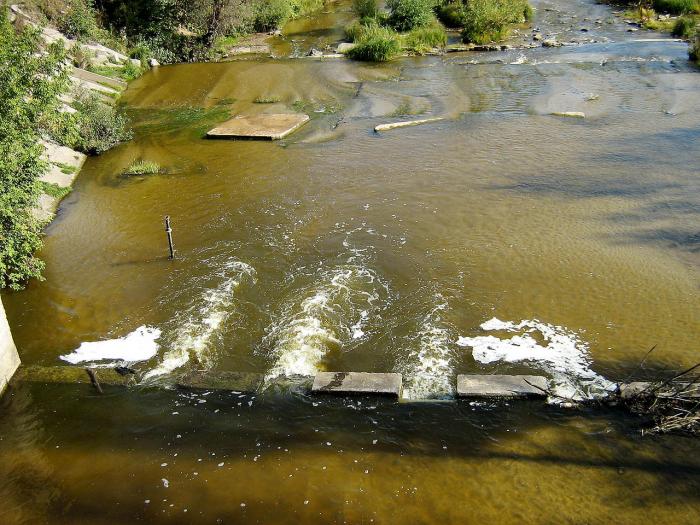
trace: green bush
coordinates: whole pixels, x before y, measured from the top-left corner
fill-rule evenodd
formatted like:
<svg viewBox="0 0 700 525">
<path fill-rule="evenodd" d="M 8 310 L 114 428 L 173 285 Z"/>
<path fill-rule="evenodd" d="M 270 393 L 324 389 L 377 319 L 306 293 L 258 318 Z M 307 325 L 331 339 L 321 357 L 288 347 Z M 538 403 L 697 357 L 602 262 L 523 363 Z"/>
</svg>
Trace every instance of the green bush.
<svg viewBox="0 0 700 525">
<path fill-rule="evenodd" d="M 32 212 L 41 191 L 39 179 L 49 166 L 40 158 L 44 149 L 40 142 L 44 122 L 52 122 L 60 104 L 58 96 L 67 89 L 67 73 L 63 64 L 65 52 L 61 44 L 53 44 L 40 53 L 39 31 L 27 26 L 20 32 L 16 32 L 7 19 L 7 10 L 3 8 L 0 12 L 0 288 L 21 289 L 28 279 L 40 277 L 44 265 L 34 254 L 41 246 L 41 225 Z"/>
<path fill-rule="evenodd" d="M 658 12 L 674 14 L 679 15 L 679 14 L 700 13 L 700 0 L 653 0 L 653 7 Z"/>
<path fill-rule="evenodd" d="M 378 7 L 377 0 L 353 0 L 353 9 L 356 14 L 361 18 L 376 18 L 379 13 L 379 9 Z"/>
<path fill-rule="evenodd" d="M 288 0 L 270 0 L 265 2 L 259 2 L 256 6 L 255 18 L 253 24 L 255 31 L 262 32 L 274 30 L 281 26 L 286 20 L 292 16 L 292 9 Z"/>
<path fill-rule="evenodd" d="M 365 26 L 358 34 L 355 40 L 356 46 L 346 53 L 349 57 L 357 60 L 381 62 L 390 60 L 400 53 L 401 47 L 399 35 L 394 31 L 389 28 L 374 25 L 370 26 Z"/>
<path fill-rule="evenodd" d="M 435 48 L 444 47 L 447 43 L 447 36 L 444 29 L 436 19 L 431 24 L 427 26 L 416 28 L 407 33 L 404 38 L 404 47 L 408 50 L 420 54 L 427 52 Z"/>
<path fill-rule="evenodd" d="M 433 8 L 435 5 L 435 0 L 387 0 L 386 4 L 390 11 L 389 22 L 397 31 L 409 31 L 415 28 L 430 24 L 433 17 Z"/>
<path fill-rule="evenodd" d="M 484 44 L 489 42 L 502 40 L 508 36 L 510 25 L 525 22 L 528 4 L 526 0 L 470 0 L 465 7 L 465 21 L 462 33 L 463 42 L 469 43 Z"/>
<path fill-rule="evenodd" d="M 464 7 L 461 1 L 458 1 L 439 6 L 437 10 L 437 15 L 439 19 L 446 27 L 453 28 L 462 28 L 465 24 L 465 12 Z"/>
<path fill-rule="evenodd" d="M 63 18 L 58 21 L 58 29 L 69 37 L 81 40 L 88 40 L 97 36 L 99 30 L 96 18 L 96 13 L 92 0 L 70 0 L 67 10 Z"/>
<path fill-rule="evenodd" d="M 103 103 L 95 93 L 80 93 L 75 104 L 78 113 L 73 116 L 76 129 L 79 137 L 76 143 L 69 146 L 92 155 L 99 154 L 110 149 L 120 143 L 130 139 L 132 135 L 125 117 L 118 112 L 113 106 Z"/>
<path fill-rule="evenodd" d="M 695 20 L 689 17 L 680 17 L 675 23 L 672 30 L 672 35 L 677 38 L 689 39 L 694 35 L 695 31 Z"/>
</svg>

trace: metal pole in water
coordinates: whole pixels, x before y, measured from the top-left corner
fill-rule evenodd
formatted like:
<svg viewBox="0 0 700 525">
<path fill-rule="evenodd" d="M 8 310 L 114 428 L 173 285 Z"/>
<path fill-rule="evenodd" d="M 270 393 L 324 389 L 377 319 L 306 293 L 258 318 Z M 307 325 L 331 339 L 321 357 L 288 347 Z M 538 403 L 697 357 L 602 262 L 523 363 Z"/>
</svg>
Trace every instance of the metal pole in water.
<svg viewBox="0 0 700 525">
<path fill-rule="evenodd" d="M 172 237 L 172 230 L 170 222 L 170 217 L 165 215 L 165 230 L 167 235 L 169 250 L 169 259 L 173 260 L 175 256 L 174 253 L 174 249 Z"/>
</svg>

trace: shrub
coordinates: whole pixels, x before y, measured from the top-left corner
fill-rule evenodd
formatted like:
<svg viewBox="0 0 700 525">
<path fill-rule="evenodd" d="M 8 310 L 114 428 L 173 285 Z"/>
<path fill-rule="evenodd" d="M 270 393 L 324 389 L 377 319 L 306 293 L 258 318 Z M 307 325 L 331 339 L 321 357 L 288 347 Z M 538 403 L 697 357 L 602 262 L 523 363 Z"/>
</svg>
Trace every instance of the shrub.
<svg viewBox="0 0 700 525">
<path fill-rule="evenodd" d="M 409 31 L 417 27 L 428 25 L 433 18 L 433 14 L 432 10 L 435 5 L 435 0 L 387 0 L 386 4 L 390 11 L 389 23 L 399 31 Z"/>
<path fill-rule="evenodd" d="M 81 40 L 85 40 L 93 38 L 97 35 L 99 31 L 96 19 L 96 12 L 94 8 L 92 0 L 71 0 L 66 13 L 63 18 L 58 21 L 58 29 L 71 38 Z"/>
<path fill-rule="evenodd" d="M 656 11 L 666 13 L 677 14 L 700 13 L 700 0 L 653 0 L 653 6 Z"/>
<path fill-rule="evenodd" d="M 447 36 L 444 29 L 436 19 L 431 24 L 427 26 L 416 28 L 405 35 L 404 42 L 404 47 L 410 51 L 420 54 L 422 54 L 438 47 L 444 47 L 447 43 Z"/>
<path fill-rule="evenodd" d="M 527 0 L 470 0 L 465 7 L 465 21 L 462 36 L 463 42 L 482 44 L 507 38 L 510 24 L 521 23 L 525 22 L 527 7 Z"/>
<path fill-rule="evenodd" d="M 378 7 L 377 0 L 353 0 L 353 9 L 356 14 L 361 18 L 376 18 L 379 13 L 379 9 Z"/>
<path fill-rule="evenodd" d="M 437 10 L 437 15 L 439 19 L 446 27 L 453 28 L 459 28 L 465 26 L 465 11 L 462 3 L 459 0 L 458 2 L 450 3 L 440 6 Z"/>
<path fill-rule="evenodd" d="M 692 18 L 688 17 L 682 17 L 677 19 L 673 27 L 672 32 L 672 36 L 679 38 L 690 39 L 693 35 L 695 31 L 695 22 Z"/>
<path fill-rule="evenodd" d="M 389 28 L 383 27 L 376 25 L 364 26 L 355 41 L 357 45 L 347 53 L 348 57 L 358 60 L 381 62 L 390 60 L 400 53 L 401 49 L 399 35 L 394 31 Z"/>
<path fill-rule="evenodd" d="M 288 18 L 292 16 L 292 9 L 288 0 L 268 0 L 270 1 L 260 2 L 256 5 L 255 16 L 253 24 L 255 31 L 263 32 L 276 29 L 282 25 Z"/>
<path fill-rule="evenodd" d="M 113 106 L 102 103 L 96 93 L 81 93 L 76 100 L 76 108 L 79 112 L 73 117 L 79 137 L 77 143 L 73 145 L 75 148 L 88 154 L 99 154 L 110 149 L 118 144 L 131 138 L 131 132 L 128 128 L 126 118 L 122 115 Z"/>
<path fill-rule="evenodd" d="M 140 175 L 157 174 L 162 172 L 162 169 L 158 163 L 152 161 L 140 160 L 136 160 L 130 164 L 128 168 L 122 173 L 125 175 Z"/>
<path fill-rule="evenodd" d="M 41 225 L 31 213 L 41 191 L 39 178 L 49 166 L 41 159 L 43 148 L 39 141 L 43 123 L 52 121 L 59 105 L 58 96 L 67 88 L 67 73 L 63 65 L 65 53 L 61 44 L 50 45 L 40 54 L 39 35 L 37 30 L 27 27 L 17 34 L 7 18 L 6 9 L 0 10 L 0 288 L 20 289 L 28 279 L 40 277 L 43 264 L 34 254 L 41 246 Z"/>
</svg>

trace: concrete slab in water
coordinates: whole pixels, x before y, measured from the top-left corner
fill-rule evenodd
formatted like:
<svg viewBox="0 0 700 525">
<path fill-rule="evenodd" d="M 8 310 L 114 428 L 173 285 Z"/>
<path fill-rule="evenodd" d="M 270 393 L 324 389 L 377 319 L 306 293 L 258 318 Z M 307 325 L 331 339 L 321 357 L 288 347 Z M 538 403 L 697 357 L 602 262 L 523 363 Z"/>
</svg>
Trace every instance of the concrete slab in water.
<svg viewBox="0 0 700 525">
<path fill-rule="evenodd" d="M 256 392 L 263 385 L 264 376 L 261 374 L 241 372 L 233 372 L 225 371 L 221 372 L 203 371 L 196 371 L 187 374 L 178 379 L 177 383 L 178 387 L 187 388 L 223 390 L 246 392 Z"/>
<path fill-rule="evenodd" d="M 20 364 L 20 360 L 15 346 L 5 314 L 1 298 L 0 300 L 0 393 L 1 395 L 7 384 L 17 369 Z"/>
<path fill-rule="evenodd" d="M 400 397 L 402 390 L 402 378 L 401 374 L 395 373 L 371 373 L 349 372 L 322 372 L 315 376 L 311 392 L 318 393 L 345 394 L 370 394 Z"/>
<path fill-rule="evenodd" d="M 16 374 L 14 380 L 22 382 L 53 383 L 66 383 L 91 384 L 90 378 L 84 367 L 70 366 L 21 366 Z M 99 383 L 105 385 L 111 385 L 126 386 L 134 384 L 136 381 L 135 375 L 131 374 L 122 375 L 115 370 L 110 368 L 94 368 L 93 370 Z"/>
<path fill-rule="evenodd" d="M 457 375 L 457 396 L 462 397 L 494 397 L 511 398 L 544 397 L 548 386 L 548 379 L 542 376 L 522 375 Z"/>
<path fill-rule="evenodd" d="M 211 138 L 246 139 L 275 140 L 284 138 L 304 124 L 309 120 L 309 115 L 295 113 L 293 114 L 267 114 L 252 116 L 238 116 L 209 131 L 206 135 Z"/>
</svg>

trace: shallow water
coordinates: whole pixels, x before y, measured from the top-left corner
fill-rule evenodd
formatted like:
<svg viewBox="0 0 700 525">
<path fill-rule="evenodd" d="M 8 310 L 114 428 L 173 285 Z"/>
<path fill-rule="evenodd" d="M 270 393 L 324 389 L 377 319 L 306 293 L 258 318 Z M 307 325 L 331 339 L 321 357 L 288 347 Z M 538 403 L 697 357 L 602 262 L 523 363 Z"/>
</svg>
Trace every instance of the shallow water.
<svg viewBox="0 0 700 525">
<path fill-rule="evenodd" d="M 698 521 L 696 442 L 679 437 L 639 438 L 638 421 L 617 412 L 562 411 L 537 405 L 491 406 L 436 402 L 404 403 L 309 399 L 298 393 L 263 394 L 255 400 L 223 395 L 196 396 L 163 390 L 189 369 L 252 371 L 272 377 L 328 370 L 401 371 L 409 399 L 450 399 L 457 373 L 544 373 L 584 391 L 590 382 L 625 379 L 653 344 L 650 371 L 682 368 L 696 363 L 700 325 L 698 221 L 700 214 L 700 74 L 687 61 L 686 43 L 645 41 L 659 36 L 648 32 L 628 33 L 623 23 L 592 24 L 610 16 L 610 9 L 587 2 L 538 2 L 537 27 L 570 40 L 590 16 L 589 43 L 557 49 L 532 49 L 403 59 L 379 66 L 342 60 L 262 59 L 158 68 L 133 83 L 123 97 L 137 129 L 135 140 L 88 162 L 48 231 L 42 257 L 47 262 L 46 281 L 2 298 L 24 363 L 56 365 L 86 342 L 107 341 L 112 353 L 136 330 L 160 331 L 156 356 L 129 364 L 143 374 L 142 387 L 100 398 L 76 387 L 16 387 L 0 414 L 3 441 L 26 443 L 16 455 L 1 447 L 10 472 L 2 488 L 11 504 L 10 519 L 58 513 L 66 523 L 143 519 L 181 522 L 394 522 L 603 522 L 614 511 L 624 523 L 652 517 L 663 524 Z M 203 133 L 230 115 L 293 110 L 309 112 L 313 120 L 282 143 L 206 141 Z M 318 27 L 340 27 L 346 14 L 342 3 L 311 32 L 301 21 L 284 33 L 304 35 L 297 49 L 315 45 Z M 126 179 L 119 173 L 136 158 L 158 161 L 168 174 Z M 379 123 L 443 115 L 443 122 L 381 134 L 371 131 Z M 168 262 L 162 218 L 172 216 L 177 259 Z M 25 485 L 42 486 L 43 504 L 27 509 Z M 584 120 L 553 117 L 554 111 L 584 111 Z M 515 330 L 481 328 L 494 318 Z M 102 500 L 104 483 L 124 487 Z M 272 104 L 254 104 L 257 96 L 280 100 Z M 486 336 L 497 351 L 481 346 Z"/>
</svg>

